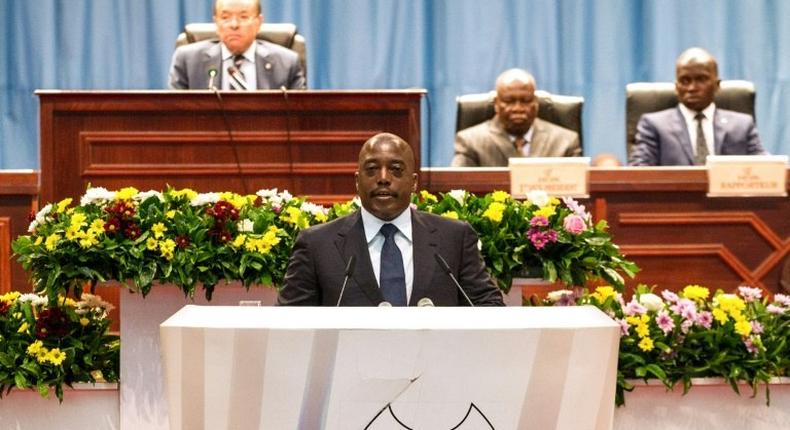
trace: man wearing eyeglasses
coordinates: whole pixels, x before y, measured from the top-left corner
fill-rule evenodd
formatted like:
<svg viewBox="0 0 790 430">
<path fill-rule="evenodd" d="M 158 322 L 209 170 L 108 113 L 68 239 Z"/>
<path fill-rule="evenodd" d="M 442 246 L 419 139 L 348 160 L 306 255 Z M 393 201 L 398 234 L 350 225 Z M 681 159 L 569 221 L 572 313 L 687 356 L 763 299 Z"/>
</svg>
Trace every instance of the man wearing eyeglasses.
<svg viewBox="0 0 790 430">
<path fill-rule="evenodd" d="M 198 42 L 179 47 L 174 53 L 169 75 L 169 87 L 173 89 L 207 89 L 238 90 L 277 89 L 284 87 L 290 89 L 304 89 L 306 85 L 304 74 L 295 52 L 276 44 L 256 39 L 257 34 L 264 19 L 262 15 L 259 0 L 215 0 L 213 18 L 219 39 Z"/>
</svg>

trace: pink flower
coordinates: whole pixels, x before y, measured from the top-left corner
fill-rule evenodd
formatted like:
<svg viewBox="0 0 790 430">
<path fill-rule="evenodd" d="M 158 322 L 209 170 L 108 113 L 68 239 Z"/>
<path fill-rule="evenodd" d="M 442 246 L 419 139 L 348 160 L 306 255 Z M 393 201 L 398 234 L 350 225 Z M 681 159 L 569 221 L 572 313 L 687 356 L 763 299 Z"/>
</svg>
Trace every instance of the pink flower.
<svg viewBox="0 0 790 430">
<path fill-rule="evenodd" d="M 648 311 L 645 307 L 636 301 L 637 300 L 632 299 L 623 309 L 624 314 L 628 316 L 639 315 L 643 315 Z"/>
<path fill-rule="evenodd" d="M 535 227 L 544 226 L 548 226 L 548 219 L 544 216 L 541 215 L 533 217 L 530 221 L 530 226 Z"/>
<path fill-rule="evenodd" d="M 752 332 L 754 334 L 762 334 L 764 329 L 761 323 L 755 320 L 753 320 L 752 322 L 751 320 Z"/>
<path fill-rule="evenodd" d="M 744 344 L 748 352 L 756 356 L 759 351 L 757 347 L 755 346 L 753 341 L 751 337 L 748 338 L 744 340 Z"/>
<path fill-rule="evenodd" d="M 768 312 L 775 315 L 782 315 L 785 311 L 786 309 L 782 307 L 774 305 L 775 304 L 769 304 L 766 308 L 767 312 Z"/>
<path fill-rule="evenodd" d="M 759 300 L 762 296 L 762 290 L 758 288 L 754 288 L 746 286 L 739 286 L 738 289 L 740 294 L 747 303 L 752 302 Z"/>
<path fill-rule="evenodd" d="M 618 319 L 614 320 L 620 325 L 620 333 L 621 337 L 623 336 L 627 336 L 629 332 L 630 325 L 628 323 L 625 319 Z"/>
<path fill-rule="evenodd" d="M 687 319 L 682 322 L 680 328 L 682 333 L 687 335 L 690 329 L 693 325 L 695 320 L 691 320 Z"/>
<path fill-rule="evenodd" d="M 712 325 L 713 319 L 711 312 L 707 311 L 703 311 L 697 315 L 696 324 L 705 328 L 710 329 Z"/>
<path fill-rule="evenodd" d="M 573 214 L 569 215 L 564 219 L 563 224 L 564 229 L 570 233 L 575 235 L 580 233 L 586 230 L 586 224 L 584 220 L 578 215 Z"/>
<path fill-rule="evenodd" d="M 692 300 L 686 299 L 679 299 L 675 305 L 670 306 L 670 309 L 677 314 L 682 316 L 683 319 L 694 321 L 696 320 L 697 314 L 696 304 Z"/>
<path fill-rule="evenodd" d="M 527 236 L 535 248 L 538 250 L 542 249 L 546 244 L 556 242 L 557 240 L 557 232 L 553 230 L 541 231 L 537 228 L 533 228 L 528 231 Z"/>
<path fill-rule="evenodd" d="M 568 208 L 585 221 L 590 221 L 591 216 L 586 210 L 585 206 L 580 204 L 574 199 L 570 197 L 563 197 L 562 200 Z"/>
<path fill-rule="evenodd" d="M 782 306 L 786 307 L 790 307 L 790 296 L 783 294 L 776 294 L 774 297 L 774 301 Z"/>
<path fill-rule="evenodd" d="M 673 292 L 668 290 L 664 290 L 661 294 L 664 299 L 668 302 L 673 303 L 677 302 L 679 298 L 677 294 Z"/>
<path fill-rule="evenodd" d="M 661 330 L 667 335 L 674 329 L 675 325 L 673 320 L 670 316 L 667 311 L 662 310 L 657 313 L 656 318 L 656 323 Z"/>
</svg>

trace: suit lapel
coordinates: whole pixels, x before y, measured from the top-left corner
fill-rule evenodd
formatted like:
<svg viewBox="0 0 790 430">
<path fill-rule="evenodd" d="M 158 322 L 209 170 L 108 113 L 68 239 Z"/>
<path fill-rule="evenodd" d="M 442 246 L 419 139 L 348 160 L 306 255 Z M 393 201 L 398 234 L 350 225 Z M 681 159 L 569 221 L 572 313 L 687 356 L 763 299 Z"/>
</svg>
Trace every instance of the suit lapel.
<svg viewBox="0 0 790 430">
<path fill-rule="evenodd" d="M 257 40 L 256 41 L 256 69 L 257 89 L 275 89 L 271 87 L 271 75 L 273 66 L 267 58 L 270 54 L 269 49 L 264 44 Z"/>
<path fill-rule="evenodd" d="M 411 297 L 409 301 L 409 306 L 415 306 L 421 298 L 429 296 L 430 287 L 430 283 L 433 278 L 433 273 L 437 266 L 434 255 L 438 250 L 438 245 L 439 239 L 436 228 L 427 224 L 424 220 L 428 217 L 412 209 L 412 219 L 413 263 L 414 265 L 412 290 Z"/>
<path fill-rule="evenodd" d="M 384 299 L 379 289 L 372 266 L 365 236 L 361 214 L 358 210 L 356 213 L 348 216 L 348 222 L 338 231 L 338 235 L 335 240 L 335 246 L 345 262 L 348 262 L 352 255 L 356 258 L 355 269 L 350 282 L 355 283 L 360 290 L 364 293 L 373 305 L 381 303 Z"/>
<path fill-rule="evenodd" d="M 205 71 L 206 85 L 203 87 L 208 87 L 208 79 L 209 70 L 214 69 L 218 71 L 214 84 L 219 88 L 221 88 L 224 71 L 222 67 L 221 43 L 217 42 L 203 53 L 203 68 Z"/>
<path fill-rule="evenodd" d="M 531 140 L 529 143 L 529 157 L 538 157 L 549 156 L 546 152 L 546 131 L 541 121 L 537 118 L 535 118 L 532 125 L 533 129 Z"/>
<path fill-rule="evenodd" d="M 517 156 L 514 145 L 506 131 L 501 126 L 496 118 L 491 119 L 489 125 L 493 137 L 494 135 L 494 143 L 504 159 L 506 166 L 508 158 Z"/>
<path fill-rule="evenodd" d="M 723 153 L 722 148 L 726 142 L 727 134 L 727 118 L 719 114 L 719 109 L 714 110 L 714 119 L 713 123 L 714 135 L 714 147 L 715 155 Z"/>
<path fill-rule="evenodd" d="M 685 119 L 682 114 L 678 106 L 676 109 L 676 114 L 674 120 L 675 123 L 672 127 L 673 133 L 677 142 L 680 142 L 680 146 L 690 166 L 695 164 L 695 158 L 693 154 L 689 133 Z"/>
</svg>

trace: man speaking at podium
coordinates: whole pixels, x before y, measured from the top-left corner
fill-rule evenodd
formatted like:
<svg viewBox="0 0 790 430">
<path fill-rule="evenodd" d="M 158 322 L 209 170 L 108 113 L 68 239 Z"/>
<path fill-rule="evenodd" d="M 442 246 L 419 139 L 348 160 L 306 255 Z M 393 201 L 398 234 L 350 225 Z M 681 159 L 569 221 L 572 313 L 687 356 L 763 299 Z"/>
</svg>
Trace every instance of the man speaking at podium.
<svg viewBox="0 0 790 430">
<path fill-rule="evenodd" d="M 173 89 L 208 89 L 237 90 L 273 89 L 304 89 L 306 85 L 304 75 L 295 52 L 276 44 L 256 39 L 260 27 L 263 21 L 259 0 L 215 0 L 213 17 L 220 41 L 210 40 L 193 43 L 177 48 L 173 56 L 169 76 L 169 86 Z"/>
<path fill-rule="evenodd" d="M 394 134 L 382 133 L 371 137 L 363 146 L 358 157 L 358 170 L 355 174 L 356 188 L 362 207 L 359 211 L 325 224 L 315 226 L 300 233 L 294 246 L 283 285 L 277 300 L 278 305 L 369 306 L 387 305 L 408 306 L 430 303 L 436 306 L 503 305 L 501 292 L 492 283 L 477 246 L 478 238 L 470 224 L 410 209 L 411 192 L 416 191 L 418 180 L 413 152 L 408 143 Z"/>
</svg>

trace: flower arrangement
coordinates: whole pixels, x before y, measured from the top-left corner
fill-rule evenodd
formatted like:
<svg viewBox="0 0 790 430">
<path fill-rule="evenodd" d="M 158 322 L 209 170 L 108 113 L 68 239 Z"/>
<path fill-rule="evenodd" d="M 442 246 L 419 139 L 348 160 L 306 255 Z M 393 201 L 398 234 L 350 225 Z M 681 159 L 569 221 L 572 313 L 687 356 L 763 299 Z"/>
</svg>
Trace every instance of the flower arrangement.
<svg viewBox="0 0 790 430">
<path fill-rule="evenodd" d="M 633 277 L 639 268 L 623 256 L 607 231 L 608 226 L 605 220 L 593 223 L 590 213 L 574 199 L 551 197 L 542 191 L 529 191 L 526 201 L 515 200 L 505 191 L 498 191 L 479 197 L 462 190 L 453 190 L 438 197 L 423 190 L 414 200 L 419 209 L 451 218 L 464 220 L 470 223 L 479 235 L 481 250 L 490 273 L 496 278 L 501 289 L 508 291 L 513 277 L 518 276 L 540 277 L 551 282 L 559 280 L 569 286 L 582 286 L 592 279 L 600 278 L 622 290 L 624 283 L 621 272 Z M 534 267 L 537 272 L 529 272 Z"/>
<path fill-rule="evenodd" d="M 233 193 L 198 193 L 189 189 L 141 192 L 132 187 L 114 191 L 90 187 L 75 207 L 71 198 L 43 207 L 31 222 L 29 233 L 16 239 L 12 247 L 23 267 L 31 272 L 36 291 L 48 291 L 51 304 L 57 295 L 74 291 L 78 296 L 87 285 L 110 280 L 129 282 L 132 289 L 147 294 L 155 281 L 178 285 L 190 298 L 201 284 L 209 300 L 219 281 L 240 281 L 247 287 L 253 284 L 280 285 L 284 277 L 291 249 L 297 235 L 302 229 L 351 213 L 360 207 L 358 199 L 326 208 L 277 190 L 262 190 L 253 195 L 244 196 Z M 520 202 L 501 191 L 478 197 L 457 189 L 440 198 L 424 191 L 414 198 L 414 206 L 419 209 L 470 222 L 480 236 L 482 253 L 490 271 L 505 291 L 509 290 L 512 278 L 527 267 L 540 267 L 539 275 L 550 281 L 560 280 L 570 285 L 582 285 L 590 278 L 601 278 L 622 289 L 623 281 L 620 271 L 632 276 L 639 268 L 623 257 L 607 232 L 605 220 L 593 224 L 589 213 L 573 199 L 555 199 L 542 192 L 532 192 L 528 201 Z"/>
<path fill-rule="evenodd" d="M 78 302 L 70 298 L 59 297 L 55 304 L 50 305 L 47 297 L 35 294 L 24 294 L 14 291 L 0 296 L 0 396 L 9 393 L 12 388 L 35 388 L 42 397 L 47 397 L 53 387 L 58 400 L 63 401 L 63 385 L 70 386 L 77 382 L 118 381 L 119 371 L 119 341 L 117 336 L 108 334 L 110 321 L 106 316 L 113 306 L 96 296 L 84 293 Z"/>
<path fill-rule="evenodd" d="M 737 382 L 749 383 L 755 396 L 760 382 L 766 383 L 773 377 L 787 376 L 790 369 L 790 346 L 786 343 L 790 335 L 790 296 L 776 294 L 772 301 L 762 297 L 762 289 L 740 286 L 734 295 L 719 290 L 712 295 L 707 288 L 697 285 L 688 285 L 679 294 L 665 289 L 659 296 L 644 285 L 639 285 L 628 303 L 611 286 L 598 287 L 591 293 L 577 294 L 570 290 L 561 290 L 550 293 L 543 303 L 549 305 L 592 305 L 598 307 L 620 324 L 621 330 L 616 401 L 618 405 L 624 404 L 624 392 L 635 388 L 627 379 L 657 378 L 669 389 L 681 383 L 685 394 L 691 388 L 692 378 L 707 377 L 722 377 L 738 392 Z"/>
</svg>

